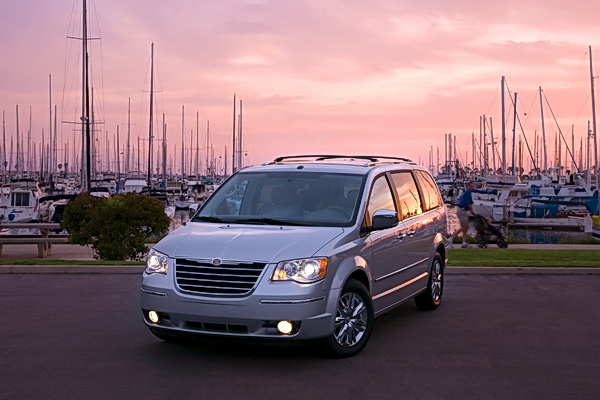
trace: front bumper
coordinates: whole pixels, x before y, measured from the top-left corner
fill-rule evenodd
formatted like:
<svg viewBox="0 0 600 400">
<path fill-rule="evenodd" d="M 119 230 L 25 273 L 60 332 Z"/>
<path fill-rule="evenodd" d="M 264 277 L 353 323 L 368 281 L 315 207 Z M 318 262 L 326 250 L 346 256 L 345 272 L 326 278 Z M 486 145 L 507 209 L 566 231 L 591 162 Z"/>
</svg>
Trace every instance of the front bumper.
<svg viewBox="0 0 600 400">
<path fill-rule="evenodd" d="M 271 284 L 269 288 L 261 289 L 260 285 L 247 297 L 203 297 L 184 294 L 171 288 L 151 286 L 144 282 L 141 288 L 141 306 L 145 324 L 150 328 L 155 328 L 173 333 L 239 337 L 256 339 L 307 340 L 325 337 L 332 333 L 339 290 L 323 290 L 323 282 L 307 286 L 293 283 Z M 292 321 L 296 328 L 291 334 L 283 334 L 275 327 L 279 321 Z M 159 322 L 153 323 L 148 316 L 149 311 L 155 311 L 159 317 Z"/>
</svg>

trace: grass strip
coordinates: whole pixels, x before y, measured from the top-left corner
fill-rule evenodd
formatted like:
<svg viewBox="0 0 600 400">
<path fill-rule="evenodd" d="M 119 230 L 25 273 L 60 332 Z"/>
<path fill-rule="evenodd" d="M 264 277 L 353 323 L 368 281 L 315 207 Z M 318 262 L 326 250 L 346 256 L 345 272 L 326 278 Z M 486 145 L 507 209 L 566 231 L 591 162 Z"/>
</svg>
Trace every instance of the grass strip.
<svg viewBox="0 0 600 400">
<path fill-rule="evenodd" d="M 600 251 L 596 250 L 550 250 L 528 249 L 489 249 L 472 248 L 468 249 L 450 249 L 448 255 L 448 266 L 499 267 L 517 267 L 521 268 L 534 267 L 541 267 L 550 268 L 554 267 L 567 268 L 571 267 L 576 268 L 600 268 Z"/>
</svg>

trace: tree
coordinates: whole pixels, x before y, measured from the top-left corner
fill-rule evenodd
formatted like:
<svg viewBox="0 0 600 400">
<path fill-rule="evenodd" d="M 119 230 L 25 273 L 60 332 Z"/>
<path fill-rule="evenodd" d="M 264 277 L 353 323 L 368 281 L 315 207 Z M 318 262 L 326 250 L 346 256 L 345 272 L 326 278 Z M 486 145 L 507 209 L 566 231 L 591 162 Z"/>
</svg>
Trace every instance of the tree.
<svg viewBox="0 0 600 400">
<path fill-rule="evenodd" d="M 83 245 L 90 245 L 95 252 L 94 258 L 105 260 L 140 260 L 144 257 L 148 250 L 145 244 L 150 238 L 163 235 L 168 231 L 170 220 L 164 211 L 164 207 L 161 201 L 150 197 L 132 193 L 117 195 L 107 198 L 97 198 L 85 194 L 81 194 L 65 208 L 61 226 L 69 232 L 72 243 Z"/>
</svg>

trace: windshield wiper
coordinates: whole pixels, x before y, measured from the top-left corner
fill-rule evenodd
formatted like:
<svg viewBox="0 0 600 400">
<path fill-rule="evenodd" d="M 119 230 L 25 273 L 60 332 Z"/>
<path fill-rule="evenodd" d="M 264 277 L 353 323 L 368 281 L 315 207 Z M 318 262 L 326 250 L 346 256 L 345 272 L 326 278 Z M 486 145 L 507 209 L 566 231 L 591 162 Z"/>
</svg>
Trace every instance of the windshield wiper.
<svg viewBox="0 0 600 400">
<path fill-rule="evenodd" d="M 206 222 L 210 222 L 219 223 L 223 222 L 223 220 L 217 217 L 207 216 L 197 216 L 192 219 L 193 222 L 201 221 Z"/>
<path fill-rule="evenodd" d="M 250 224 L 254 224 L 277 225 L 289 225 L 300 226 L 304 224 L 297 223 L 284 220 L 268 218 L 251 218 L 249 219 L 241 219 L 230 221 L 231 223 Z"/>
</svg>

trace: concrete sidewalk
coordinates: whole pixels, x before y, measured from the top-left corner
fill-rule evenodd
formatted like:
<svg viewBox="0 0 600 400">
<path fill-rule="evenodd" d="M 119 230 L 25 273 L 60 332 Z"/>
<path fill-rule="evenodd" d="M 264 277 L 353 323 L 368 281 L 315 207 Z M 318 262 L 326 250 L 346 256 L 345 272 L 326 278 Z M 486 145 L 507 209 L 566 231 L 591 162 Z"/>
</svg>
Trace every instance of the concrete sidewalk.
<svg viewBox="0 0 600 400">
<path fill-rule="evenodd" d="M 71 244 L 53 244 L 51 254 L 44 259 L 53 260 L 94 260 L 94 253 L 91 247 Z M 38 252 L 37 244 L 4 244 L 0 258 L 1 259 L 28 259 L 37 258 Z"/>
<path fill-rule="evenodd" d="M 144 265 L 0 265 L 0 273 L 26 274 L 35 273 L 71 273 L 75 274 L 88 273 L 114 273 L 141 274 L 144 269 Z M 451 274 L 595 274 L 600 274 L 600 268 L 516 268 L 494 267 L 447 267 L 447 272 Z M 69 244 L 53 244 L 52 254 L 44 259 L 51 260 L 59 260 L 80 261 L 94 260 L 92 247 Z M 561 250 L 598 250 L 600 260 L 600 245 L 558 244 L 515 244 L 508 247 L 512 249 Z M 0 259 L 29 259 L 37 257 L 37 244 L 26 245 L 4 245 Z M 475 247 L 470 249 L 458 249 L 462 251 L 486 251 Z M 489 247 L 494 248 L 495 244 Z"/>
</svg>

